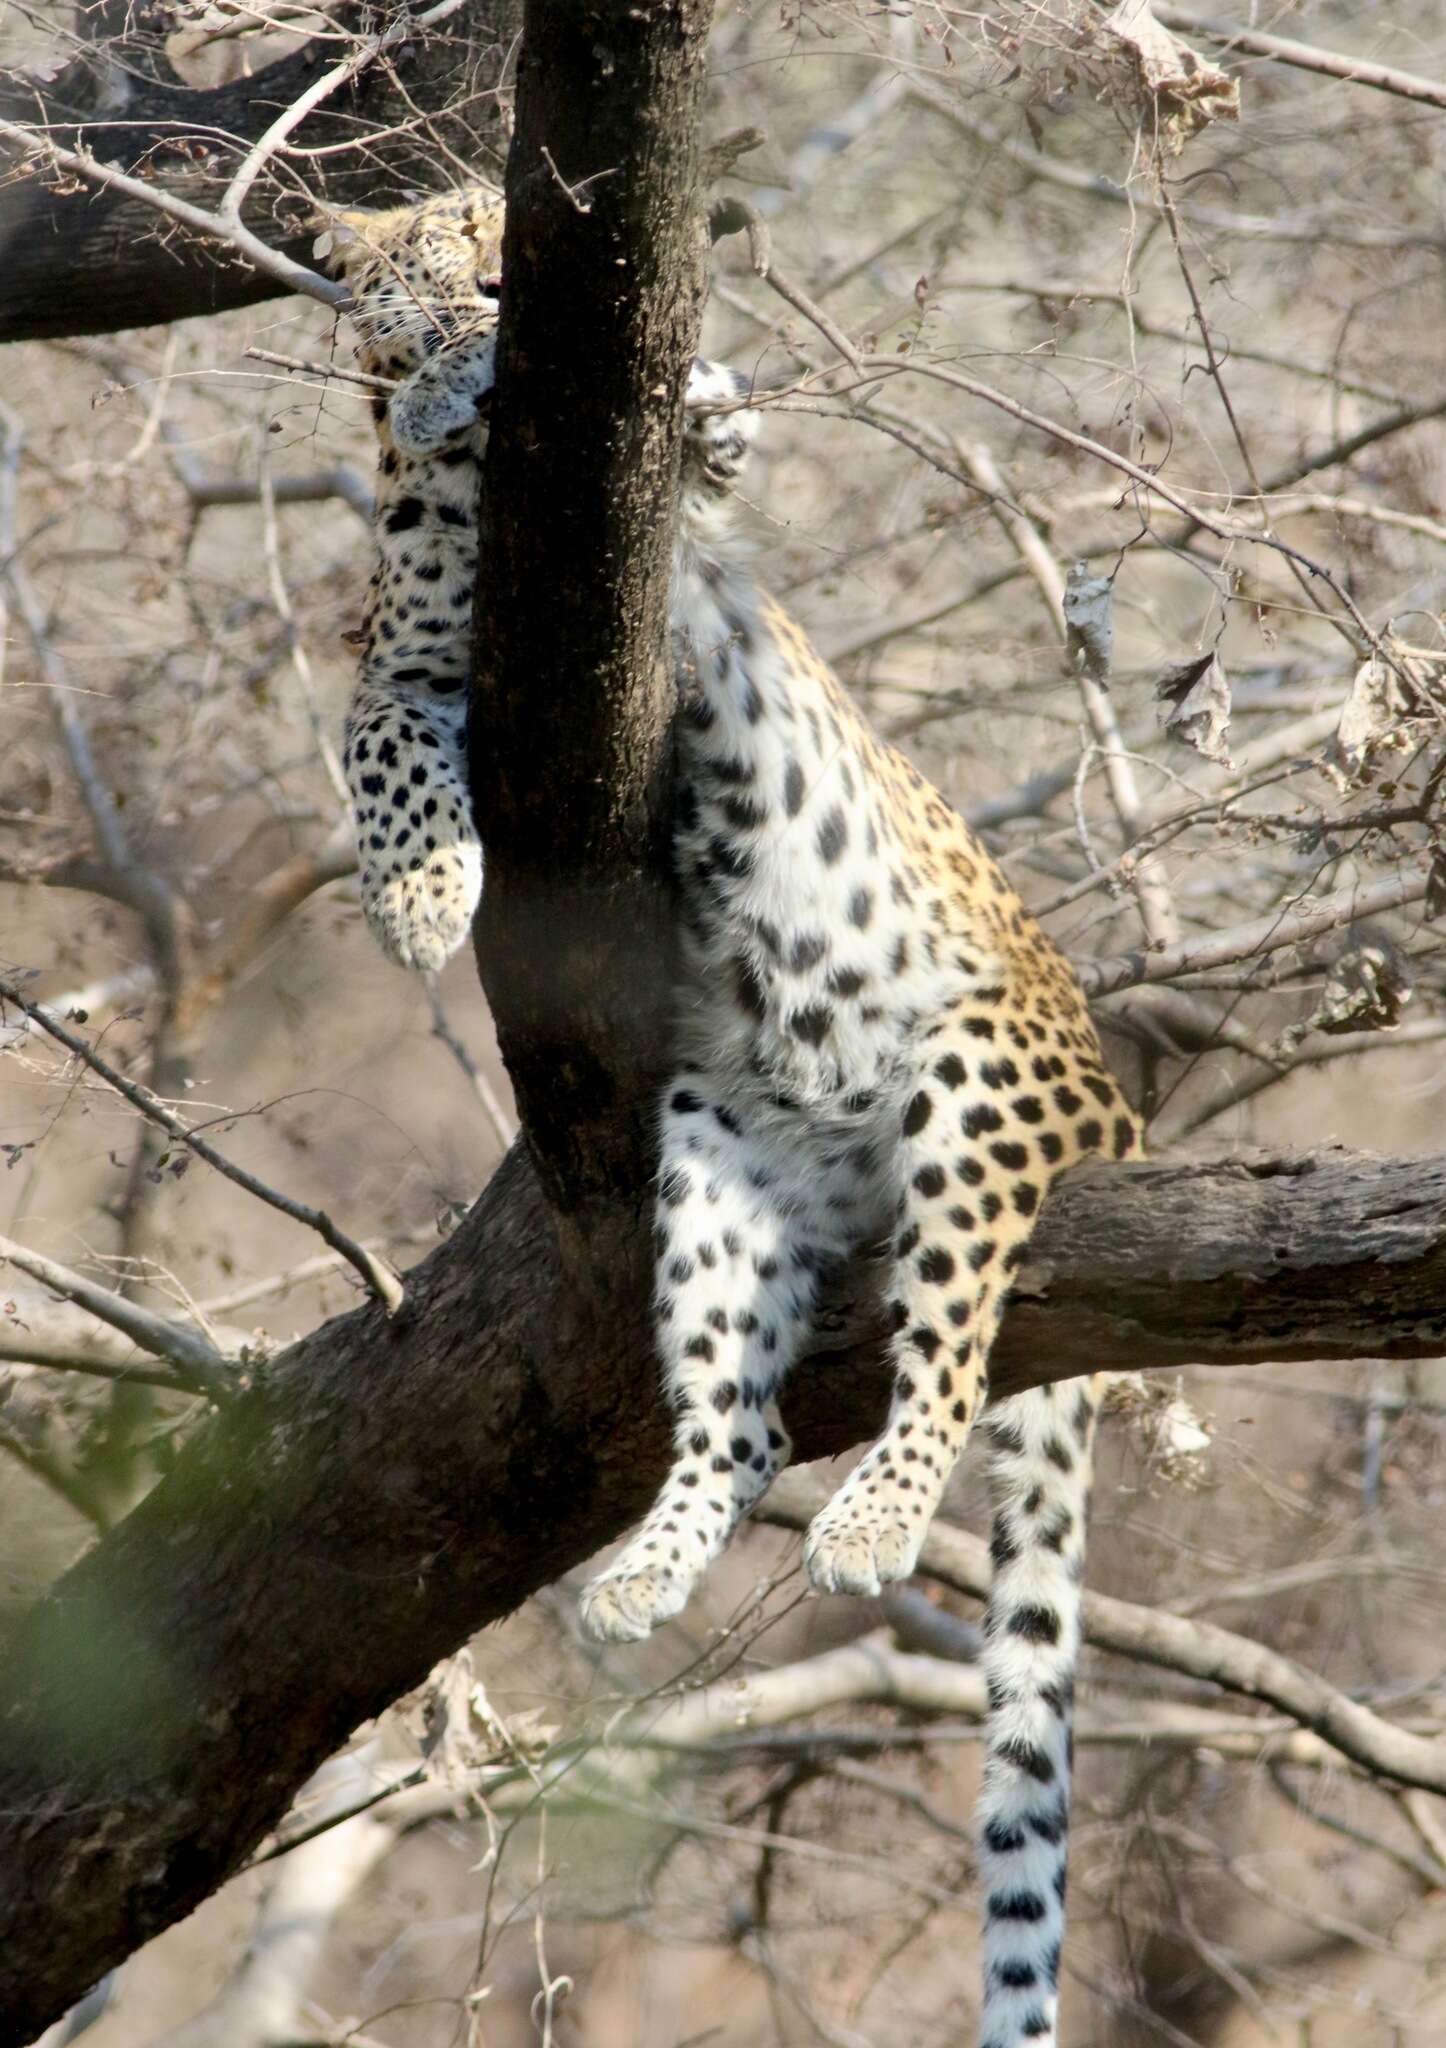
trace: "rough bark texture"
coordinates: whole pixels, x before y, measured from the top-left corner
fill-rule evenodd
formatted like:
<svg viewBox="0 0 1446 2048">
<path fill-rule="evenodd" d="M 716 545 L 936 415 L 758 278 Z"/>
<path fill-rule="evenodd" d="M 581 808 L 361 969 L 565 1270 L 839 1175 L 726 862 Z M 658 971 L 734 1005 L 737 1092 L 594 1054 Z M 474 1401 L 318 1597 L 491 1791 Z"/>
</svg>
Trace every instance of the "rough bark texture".
<svg viewBox="0 0 1446 2048">
<path fill-rule="evenodd" d="M 705 240 L 694 199 L 704 39 L 711 0 L 650 7 L 530 4 L 517 85 L 517 131 L 508 164 L 503 323 L 485 483 L 485 528 L 477 606 L 479 632 L 472 781 L 488 861 L 478 960 L 529 1142 L 552 1204 L 578 1246 L 577 1285 L 614 1265 L 594 1239 L 623 1222 L 624 1267 L 635 1264 L 639 1199 L 651 1154 L 651 1083 L 661 1060 L 668 958 L 666 791 L 672 690 L 663 656 L 683 387 L 701 316 Z"/>
<path fill-rule="evenodd" d="M 527 1154 L 517 1147 L 458 1233 L 410 1276 L 406 1309 L 392 1324 L 370 1306 L 330 1323 L 297 1345 L 189 1448 L 171 1477 L 55 1588 L 7 1647 L 0 1689 L 0 2042 L 26 2041 L 116 1959 L 200 1902 L 280 1817 L 298 1785 L 359 1723 L 410 1687 L 468 1634 L 590 1555 L 643 1511 L 667 1463 L 668 1424 L 657 1400 L 644 1303 L 627 1289 L 591 1328 L 562 1320 L 569 1293 L 551 1216 Z M 1397 1162 L 1326 1152 L 1199 1165 L 1146 1164 L 1073 1176 L 1053 1199 L 1000 1341 L 996 1384 L 1010 1388 L 1091 1366 L 1369 1355 L 1408 1357 L 1446 1352 L 1446 1161 Z M 800 1459 L 838 1452 L 878 1426 L 888 1391 L 867 1301 L 843 1292 L 829 1308 L 822 1351 L 802 1368 L 786 1406 Z"/>
<path fill-rule="evenodd" d="M 1205 1164 L 1181 1159 L 1086 1172 L 1072 1177 L 1067 1267 L 1054 1261 L 1055 1230 L 1046 1229 L 1018 1284 L 991 1376 L 994 1392 L 1071 1376 L 1102 1363 L 1113 1369 L 1439 1355 L 1446 1326 L 1446 1159 L 1392 1160 L 1335 1148 L 1284 1155 L 1265 1153 Z"/>
<path fill-rule="evenodd" d="M 282 288 L 218 244 L 194 238 L 142 203 L 36 170 L 0 181 L 1 341 L 103 332 L 211 313 L 276 296 Z M 98 38 L 108 21 L 85 7 L 77 19 L 93 43 L 50 83 L 19 75 L 0 77 L 0 117 L 48 131 L 55 142 L 148 177 L 193 205 L 214 209 L 246 146 L 345 52 L 335 39 L 312 42 L 253 77 L 208 90 L 190 88 L 127 42 L 125 68 Z M 430 189 L 457 176 L 440 143 L 494 178 L 507 142 L 496 91 L 521 18 L 521 0 L 476 0 L 467 14 L 401 45 L 314 111 L 290 139 L 309 148 L 355 141 L 429 114 L 432 128 L 396 133 L 300 167 L 307 189 L 338 204 L 374 206 L 396 203 L 408 188 Z M 308 261 L 313 231 L 293 166 L 283 187 L 263 177 L 245 211 L 246 224 L 297 261 Z M 371 32 L 384 28 L 394 10 L 389 4 L 367 15 Z M 129 10 L 112 8 L 121 32 Z"/>
</svg>

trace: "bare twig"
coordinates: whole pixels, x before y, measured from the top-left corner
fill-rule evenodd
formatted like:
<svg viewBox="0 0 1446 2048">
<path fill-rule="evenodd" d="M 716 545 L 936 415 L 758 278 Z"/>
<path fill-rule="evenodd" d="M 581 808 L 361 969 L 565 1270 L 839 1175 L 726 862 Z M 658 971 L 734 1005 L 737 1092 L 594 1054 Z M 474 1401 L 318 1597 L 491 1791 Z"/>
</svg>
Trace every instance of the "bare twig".
<svg viewBox="0 0 1446 2048">
<path fill-rule="evenodd" d="M 222 1294 L 208 1298 L 199 1305 L 208 1320 L 227 1315 L 336 1272 L 348 1262 L 342 1253 L 328 1252 L 299 1262 L 282 1270 L 242 1284 Z M 404 1233 L 386 1239 L 378 1238 L 363 1241 L 363 1249 L 380 1252 L 386 1244 L 414 1248 L 435 1242 L 436 1233 L 429 1230 Z"/>
<path fill-rule="evenodd" d="M 1358 59 L 1235 24 L 1221 24 L 1176 6 L 1157 6 L 1156 17 L 1165 25 L 1197 35 L 1216 44 L 1345 82 L 1361 85 L 1432 107 L 1446 109 L 1446 84 L 1365 59 Z"/>
<path fill-rule="evenodd" d="M 126 968 L 50 997 L 39 1007 L 58 1017 L 74 1016 L 80 1021 L 149 995 L 155 985 L 155 970 L 147 963 Z M 27 1017 L 5 1023 L 0 1030 L 0 1052 L 16 1050 L 41 1029 Z"/>
<path fill-rule="evenodd" d="M 1408 1790 L 1399 1794 L 1399 1804 L 1435 1863 L 1446 1869 L 1446 1828 L 1424 1794 L 1418 1790 Z"/>
<path fill-rule="evenodd" d="M 1360 498 L 1322 493 L 1312 493 L 1293 498 L 1275 508 L 1279 517 L 1321 514 L 1338 519 L 1356 519 L 1417 534 L 1439 544 L 1446 545 L 1446 525 L 1420 514 L 1415 514 Z"/>
<path fill-rule="evenodd" d="M 1373 1834 L 1324 1809 L 1317 1799 L 1306 1799 L 1279 1764 L 1273 1759 L 1269 1766 L 1270 1779 L 1276 1790 L 1294 1810 L 1313 1823 L 1394 1861 L 1432 1891 L 1446 1890 L 1446 1864 L 1434 1855 L 1421 1853 Z M 1417 1791 L 1397 1795 L 1398 1805 L 1414 1799 L 1426 1804 L 1426 1795 Z"/>
<path fill-rule="evenodd" d="M 1268 547 L 1325 584 L 1355 625 L 1363 641 L 1378 650 L 1380 637 L 1372 630 L 1349 593 L 1329 569 L 1276 536 L 1202 510 L 1157 474 L 1100 442 L 1022 404 L 1001 391 L 948 366 L 913 357 L 869 356 L 860 359 L 863 373 L 889 375 L 916 374 L 948 384 L 997 407 L 1011 417 L 1122 472 L 1148 494 L 1158 496 L 1198 527 L 1222 539 Z"/>
<path fill-rule="evenodd" d="M 432 1021 L 432 1034 L 444 1045 L 467 1078 L 505 1153 L 517 1137 L 517 1125 L 466 1046 L 453 1030 L 445 1011 L 435 977 L 429 974 L 424 981 Z"/>
<path fill-rule="evenodd" d="M 1446 1034 L 1446 1018 L 1423 1017 L 1389 1030 L 1311 1034 L 1293 1047 L 1288 1059 L 1280 1059 L 1226 1079 L 1199 1100 L 1188 1103 L 1172 1115 L 1160 1118 L 1153 1127 L 1153 1142 L 1162 1149 L 1170 1149 L 1235 1108 L 1283 1082 L 1300 1069 L 1354 1057 L 1404 1051 L 1439 1042 Z"/>
<path fill-rule="evenodd" d="M 95 185 L 115 190 L 156 210 L 199 235 L 231 246 L 252 268 L 272 278 L 285 289 L 306 295 L 336 310 L 343 310 L 350 300 L 345 288 L 268 246 L 244 224 L 194 206 L 171 195 L 162 188 L 97 160 L 88 151 L 67 149 L 54 142 L 43 132 L 0 118 L 0 136 Z"/>
<path fill-rule="evenodd" d="M 1187 940 L 1155 952 L 1139 952 L 1110 959 L 1077 961 L 1076 969 L 1088 995 L 1093 999 L 1142 983 L 1165 981 L 1227 965 L 1312 938 L 1343 925 L 1418 901 L 1426 894 L 1430 871 L 1426 864 L 1413 863 L 1378 881 L 1333 892 L 1304 909 L 1279 909 L 1242 925 Z"/>
<path fill-rule="evenodd" d="M 254 184 L 270 158 L 281 149 L 290 133 L 318 106 L 390 48 L 457 13 L 466 0 L 441 0 L 415 17 L 407 11 L 394 19 L 378 34 L 358 39 L 350 55 L 324 72 L 270 124 L 245 155 L 222 196 L 214 216 L 228 236 L 242 230 L 241 211 Z"/>
<path fill-rule="evenodd" d="M 780 271 L 770 257 L 765 270 L 760 273 L 764 281 L 787 303 L 809 320 L 853 370 L 862 374 L 864 367 L 863 360 L 854 345 L 828 314 L 809 297 L 792 277 Z"/>
<path fill-rule="evenodd" d="M 1316 451 L 1302 456 L 1266 478 L 1261 487 L 1264 495 L 1273 496 L 1289 491 L 1307 477 L 1326 469 L 1342 465 L 1364 449 L 1413 427 L 1446 415 L 1446 395 L 1438 393 L 1426 399 L 1402 405 Z M 1193 511 L 1190 516 L 1195 525 L 1209 525 Z M 1298 556 L 1300 563 L 1309 570 L 1314 566 L 1307 557 Z"/>
<path fill-rule="evenodd" d="M 593 200 L 582 196 L 588 187 L 602 179 L 615 174 L 612 170 L 605 170 L 573 184 L 567 182 L 558 169 L 550 150 L 545 144 L 540 147 L 540 154 L 554 182 L 563 193 L 568 202 L 579 215 L 587 216 L 592 212 Z"/>
<path fill-rule="evenodd" d="M 1303 209 L 1298 213 L 1236 214 L 1208 207 L 1181 208 L 1179 217 L 1193 227 L 1263 241 L 1317 245 L 1330 242 L 1345 248 L 1398 250 L 1417 246 L 1439 251 L 1441 244 L 1439 233 L 1341 223 L 1327 218 L 1321 210 Z M 1050 156 L 1002 130 L 997 131 L 972 119 L 959 100 L 916 75 L 911 81 L 911 95 L 984 145 L 993 156 L 1007 158 L 1035 177 L 1089 197 L 1124 206 L 1139 206 L 1140 198 L 1127 184 Z"/>
<path fill-rule="evenodd" d="M 363 388 L 386 393 L 396 388 L 396 380 L 375 375 L 342 365 L 306 358 L 301 358 L 255 346 L 249 346 L 242 352 L 247 358 L 328 381 L 339 381 L 353 383 Z"/>
<path fill-rule="evenodd" d="M 73 1510 L 102 1532 L 110 1526 L 110 1519 L 101 1503 L 64 1458 L 56 1455 L 47 1445 L 30 1441 L 28 1437 L 0 1416 L 0 1449 L 52 1491 Z"/>
<path fill-rule="evenodd" d="M 133 1385 L 190 1394 L 209 1392 L 193 1380 L 159 1366 L 151 1366 L 138 1356 L 125 1363 L 79 1346 L 69 1350 L 53 1349 L 42 1341 L 33 1344 L 8 1336 L 0 1325 L 0 1360 L 49 1372 L 70 1372 L 122 1385 Z"/>
<path fill-rule="evenodd" d="M 5 1261 L 122 1333 L 148 1354 L 167 1359 L 180 1369 L 182 1386 L 220 1400 L 235 1387 L 235 1366 L 198 1333 L 146 1309 L 65 1266 L 0 1235 L 0 1261 Z M 124 1371 L 116 1370 L 114 1377 L 125 1377 Z"/>
<path fill-rule="evenodd" d="M 310 659 L 296 619 L 282 563 L 280 530 L 276 515 L 277 496 L 265 445 L 259 451 L 258 484 L 263 533 L 263 556 L 272 602 L 282 625 L 305 712 L 319 756 L 343 816 L 350 812 L 350 795 L 341 763 L 322 717 Z"/>
<path fill-rule="evenodd" d="M 980 487 L 992 493 L 992 513 L 1009 538 L 1041 592 L 1061 643 L 1066 639 L 1066 578 L 1057 560 L 1027 516 L 1004 503 L 1007 492 L 991 451 L 983 442 L 960 447 L 960 457 Z M 1126 849 L 1140 836 L 1143 808 L 1132 762 L 1128 756 L 1105 680 L 1080 667 L 1076 678 L 1089 728 L 1105 767 L 1106 781 Z M 1157 865 L 1141 862 L 1135 868 L 1133 882 L 1146 937 L 1153 944 L 1172 944 L 1180 934 L 1167 884 Z"/>
<path fill-rule="evenodd" d="M 42 1285 L 24 1286 L 7 1285 L 0 1311 L 0 1360 L 44 1373 L 51 1370 L 72 1371 L 115 1381 L 130 1381 L 193 1393 L 195 1383 L 138 1351 L 120 1329 L 99 1321 L 77 1303 L 56 1297 L 53 1290 Z M 261 1348 L 254 1332 L 219 1323 L 204 1306 L 198 1306 L 194 1318 L 225 1363 L 229 1376 L 248 1347 Z"/>
<path fill-rule="evenodd" d="M 142 1114 L 178 1142 L 184 1144 L 224 1176 L 260 1200 L 317 1232 L 330 1246 L 348 1260 L 390 1314 L 394 1314 L 403 1301 L 402 1281 L 389 1265 L 342 1232 L 325 1212 L 289 1198 L 225 1157 L 170 1111 L 152 1092 L 121 1075 L 84 1040 L 48 1014 L 7 977 L 0 977 L 0 1000 L 12 1003 L 94 1072 Z"/>
<path fill-rule="evenodd" d="M 754 205 L 764 221 L 791 206 L 797 207 L 835 158 L 894 111 L 908 93 L 908 75 L 904 70 L 883 69 L 848 107 L 831 114 L 825 125 L 810 130 L 787 161 L 783 186 L 771 186 L 759 193 Z M 905 17 L 894 18 L 895 57 L 904 57 L 903 36 L 912 25 Z"/>
<path fill-rule="evenodd" d="M 0 574 L 12 589 L 21 620 L 48 688 L 51 714 L 94 831 L 97 848 L 108 871 L 108 892 L 132 907 L 141 918 L 163 973 L 171 972 L 187 940 L 185 908 L 167 884 L 134 856 L 123 827 L 118 807 L 98 768 L 87 728 L 65 667 L 52 644 L 43 610 L 11 531 L 14 507 L 7 490 L 0 525 Z M 23 445 L 23 429 L 16 415 L 0 401 L 0 424 L 4 430 L 4 463 L 12 473 Z"/>
</svg>

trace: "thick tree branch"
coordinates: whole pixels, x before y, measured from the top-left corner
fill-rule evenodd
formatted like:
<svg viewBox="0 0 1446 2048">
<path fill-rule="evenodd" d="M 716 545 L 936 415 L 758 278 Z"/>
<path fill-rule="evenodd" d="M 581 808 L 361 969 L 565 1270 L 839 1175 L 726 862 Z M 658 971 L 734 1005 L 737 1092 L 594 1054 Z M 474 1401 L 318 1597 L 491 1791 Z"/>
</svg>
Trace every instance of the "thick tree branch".
<svg viewBox="0 0 1446 2048">
<path fill-rule="evenodd" d="M 0 1708 L 0 2038 L 35 2033 L 113 1961 L 199 1902 L 279 1819 L 298 1786 L 361 1721 L 416 1684 L 456 1644 L 616 1536 L 646 1505 L 668 1460 L 669 1420 L 656 1400 L 643 1292 L 619 1289 L 605 1320 L 569 1316 L 554 1223 L 524 1149 L 516 1148 L 459 1232 L 410 1275 L 406 1307 L 391 1322 L 373 1305 L 331 1322 L 292 1348 L 192 1444 L 171 1476 L 55 1589 L 7 1645 Z M 1386 1162 L 1333 1153 L 1106 1169 L 1067 1181 L 1051 1204 L 1000 1342 L 996 1386 L 1009 1389 L 1097 1366 L 1438 1354 L 1446 1349 L 1446 1161 Z M 787 1407 L 800 1458 L 836 1453 L 876 1427 L 888 1384 L 867 1300 L 836 1296 L 826 1321 L 827 1352 L 806 1363 Z"/>
</svg>

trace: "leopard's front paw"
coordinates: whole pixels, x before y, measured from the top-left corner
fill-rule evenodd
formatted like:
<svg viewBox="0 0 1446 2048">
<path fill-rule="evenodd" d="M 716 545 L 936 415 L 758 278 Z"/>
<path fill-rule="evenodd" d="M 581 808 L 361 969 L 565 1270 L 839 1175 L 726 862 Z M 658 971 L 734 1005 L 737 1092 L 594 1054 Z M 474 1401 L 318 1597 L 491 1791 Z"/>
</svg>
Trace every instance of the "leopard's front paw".
<svg viewBox="0 0 1446 2048">
<path fill-rule="evenodd" d="M 457 390 L 430 388 L 417 391 L 408 384 L 394 394 L 389 404 L 388 416 L 393 442 L 403 455 L 418 458 L 434 455 L 476 424 L 479 416 L 479 400 Z"/>
<path fill-rule="evenodd" d="M 599 1642 L 630 1642 L 642 1640 L 661 1624 L 681 1611 L 689 1596 L 691 1585 L 667 1565 L 649 1565 L 640 1568 L 612 1569 L 591 1582 L 581 1595 L 580 1610 L 583 1629 L 590 1638 Z"/>
<path fill-rule="evenodd" d="M 433 455 L 476 425 L 480 412 L 489 401 L 495 378 L 495 336 L 488 334 L 454 346 L 421 366 L 393 392 L 388 402 L 388 421 L 393 441 L 402 454 L 416 459 Z"/>
<path fill-rule="evenodd" d="M 804 1556 L 811 1583 L 819 1591 L 875 1597 L 885 1585 L 907 1578 L 914 1570 L 926 1523 L 921 1513 L 916 1521 L 905 1501 L 891 1502 L 882 1492 L 870 1498 L 861 1488 L 851 1494 L 848 1484 L 816 1516 L 805 1538 Z"/>
<path fill-rule="evenodd" d="M 361 886 L 363 908 L 372 932 L 386 955 L 403 968 L 418 972 L 437 972 L 467 941 L 482 890 L 482 854 L 477 842 L 461 842 L 434 850 L 422 863 L 399 872 L 362 869 Z"/>
</svg>

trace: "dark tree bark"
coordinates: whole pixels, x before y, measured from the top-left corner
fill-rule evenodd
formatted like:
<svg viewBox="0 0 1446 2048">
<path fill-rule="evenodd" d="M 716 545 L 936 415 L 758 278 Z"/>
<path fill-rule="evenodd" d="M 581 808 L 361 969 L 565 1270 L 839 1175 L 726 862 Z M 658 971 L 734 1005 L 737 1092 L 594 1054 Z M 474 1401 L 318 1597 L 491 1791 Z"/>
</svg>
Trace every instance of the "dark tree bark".
<svg viewBox="0 0 1446 2048">
<path fill-rule="evenodd" d="M 568 1311 L 570 1283 L 537 1172 L 517 1147 L 456 1235 L 409 1276 L 406 1307 L 392 1323 L 371 1306 L 331 1322 L 293 1347 L 187 1449 L 174 1472 L 30 1614 L 0 1662 L 0 2041 L 23 2043 L 85 1990 L 103 1969 L 193 1907 L 245 1858 L 318 1763 L 472 1632 L 583 1560 L 643 1512 L 667 1464 L 668 1444 L 641 1290 L 622 1287 L 590 1327 Z M 1412 1357 L 1446 1352 L 1446 1161 L 1393 1162 L 1328 1152 L 1197 1165 L 1147 1164 L 1074 1175 L 1053 1198 L 1000 1340 L 994 1382 L 1002 1391 L 1092 1367 L 1364 1355 Z M 785 1405 L 800 1459 L 837 1453 L 879 1426 L 889 1393 L 868 1299 L 840 1290 Z"/>
<path fill-rule="evenodd" d="M 708 0 L 676 0 L 644 10 L 621 4 L 529 5 L 518 83 L 518 129 L 509 161 L 502 270 L 506 298 L 485 483 L 487 546 L 482 552 L 472 782 L 488 864 L 477 956 L 530 1147 L 555 1213 L 567 1220 L 577 1288 L 614 1263 L 595 1239 L 600 1230 L 635 1281 L 638 1205 L 652 1157 L 651 1087 L 663 1053 L 669 946 L 667 804 L 672 685 L 663 656 L 683 389 L 701 314 L 706 241 L 694 192 Z M 616 90 L 620 70 L 637 82 L 626 100 Z"/>
<path fill-rule="evenodd" d="M 0 342 L 103 332 L 217 312 L 279 295 L 282 289 L 221 244 L 193 236 L 138 200 L 39 171 L 0 179 Z M 108 21 L 91 19 L 92 44 L 52 81 L 0 75 L 0 118 L 46 130 L 53 141 L 146 177 L 195 207 L 214 209 L 242 152 L 345 51 L 336 40 L 314 41 L 250 78 L 208 90 L 189 88 L 164 66 L 134 61 L 143 47 L 127 40 L 122 6 L 113 48 L 95 37 Z M 348 143 L 357 147 L 299 166 L 306 189 L 339 205 L 381 206 L 456 179 L 446 149 L 497 179 L 507 142 L 497 90 L 521 21 L 521 0 L 476 0 L 467 13 L 398 46 L 313 111 L 289 139 L 310 148 Z M 293 166 L 285 186 L 264 177 L 243 214 L 248 226 L 280 251 L 306 263 L 314 232 Z M 391 0 L 368 17 L 369 30 L 386 27 Z M 415 127 L 417 109 L 430 118 L 426 128 Z"/>
</svg>

